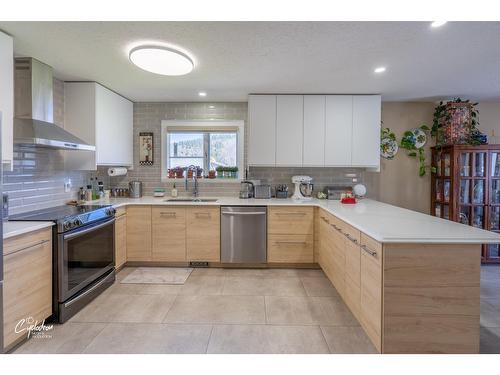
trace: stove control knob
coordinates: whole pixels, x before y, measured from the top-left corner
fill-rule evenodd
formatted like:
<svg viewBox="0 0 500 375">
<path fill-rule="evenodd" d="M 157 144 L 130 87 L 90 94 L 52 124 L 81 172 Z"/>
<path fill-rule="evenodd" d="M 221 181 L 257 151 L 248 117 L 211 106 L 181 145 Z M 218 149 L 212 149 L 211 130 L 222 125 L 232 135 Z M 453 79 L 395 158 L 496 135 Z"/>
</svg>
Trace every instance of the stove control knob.
<svg viewBox="0 0 500 375">
<path fill-rule="evenodd" d="M 69 221 L 67 221 L 63 223 L 63 226 L 65 230 L 68 230 L 72 228 L 73 226 L 71 222 Z"/>
<path fill-rule="evenodd" d="M 73 227 L 77 227 L 83 224 L 81 220 L 79 219 L 75 219 L 73 222 Z"/>
<path fill-rule="evenodd" d="M 116 210 L 112 207 L 111 208 L 107 208 L 105 212 L 107 214 L 105 215 L 111 216 L 115 214 Z"/>
</svg>

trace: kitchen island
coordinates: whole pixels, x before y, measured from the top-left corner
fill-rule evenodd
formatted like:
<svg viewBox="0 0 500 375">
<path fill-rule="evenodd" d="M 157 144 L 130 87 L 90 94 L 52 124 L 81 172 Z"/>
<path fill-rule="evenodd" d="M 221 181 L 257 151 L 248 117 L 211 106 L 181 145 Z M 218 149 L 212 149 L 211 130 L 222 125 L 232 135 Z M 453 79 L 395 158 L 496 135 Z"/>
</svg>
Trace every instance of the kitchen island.
<svg viewBox="0 0 500 375">
<path fill-rule="evenodd" d="M 168 241 L 160 237 L 162 247 L 169 247 L 172 243 L 181 248 L 182 236 L 192 238 L 181 231 L 189 220 L 182 221 L 194 208 L 215 210 L 218 206 L 235 205 L 268 206 L 268 266 L 317 266 L 321 267 L 379 352 L 384 353 L 479 353 L 480 279 L 480 246 L 485 243 L 500 243 L 500 235 L 368 199 L 363 200 L 354 205 L 343 205 L 336 201 L 313 200 L 300 202 L 289 199 L 253 199 L 221 198 L 208 202 L 174 202 L 161 198 L 145 197 L 137 199 L 120 198 L 97 202 L 112 205 L 124 215 L 137 211 L 127 219 L 126 242 L 128 247 L 130 228 L 132 239 L 142 249 L 155 242 L 155 225 L 162 236 L 171 226 L 167 223 L 161 224 L 162 216 L 151 214 L 155 211 L 169 210 L 167 218 L 175 218 L 175 241 Z M 220 246 L 218 216 L 214 210 L 213 225 L 205 228 L 201 235 L 206 236 L 211 231 L 209 239 L 200 242 L 215 249 Z M 213 250 L 208 261 L 210 266 L 225 267 Z M 127 248 L 126 261 L 141 259 Z M 269 254 L 277 249 L 281 253 L 272 264 Z M 177 264 L 189 264 L 189 257 L 176 258 Z M 277 236 L 288 239 L 277 245 L 272 239 Z M 141 264 L 156 264 L 152 256 Z M 141 225 L 140 230 L 134 230 L 136 225 Z M 303 256 L 310 250 L 310 257 Z"/>
</svg>

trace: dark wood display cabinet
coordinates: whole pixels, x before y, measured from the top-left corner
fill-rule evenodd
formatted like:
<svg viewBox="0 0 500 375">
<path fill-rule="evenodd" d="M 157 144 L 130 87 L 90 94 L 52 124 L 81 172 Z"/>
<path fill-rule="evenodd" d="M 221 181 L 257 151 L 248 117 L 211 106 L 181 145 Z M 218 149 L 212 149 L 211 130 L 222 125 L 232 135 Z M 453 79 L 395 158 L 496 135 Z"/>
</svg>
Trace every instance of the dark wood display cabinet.
<svg viewBox="0 0 500 375">
<path fill-rule="evenodd" d="M 500 233 L 500 145 L 451 145 L 453 146 L 432 147 L 432 164 L 436 170 L 432 175 L 431 198 L 431 214 L 440 217 L 476 227 Z M 500 263 L 500 244 L 483 245 L 482 256 L 483 263 Z"/>
</svg>

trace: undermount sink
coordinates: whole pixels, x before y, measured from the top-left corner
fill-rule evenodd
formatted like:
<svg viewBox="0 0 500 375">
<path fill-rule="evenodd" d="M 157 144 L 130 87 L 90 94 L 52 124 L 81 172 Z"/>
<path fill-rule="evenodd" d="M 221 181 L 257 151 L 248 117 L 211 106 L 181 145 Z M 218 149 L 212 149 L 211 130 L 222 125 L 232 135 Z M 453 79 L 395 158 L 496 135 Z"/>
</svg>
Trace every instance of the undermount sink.
<svg viewBox="0 0 500 375">
<path fill-rule="evenodd" d="M 217 202 L 218 199 L 208 198 L 172 198 L 164 200 L 166 202 L 209 202 Z"/>
</svg>

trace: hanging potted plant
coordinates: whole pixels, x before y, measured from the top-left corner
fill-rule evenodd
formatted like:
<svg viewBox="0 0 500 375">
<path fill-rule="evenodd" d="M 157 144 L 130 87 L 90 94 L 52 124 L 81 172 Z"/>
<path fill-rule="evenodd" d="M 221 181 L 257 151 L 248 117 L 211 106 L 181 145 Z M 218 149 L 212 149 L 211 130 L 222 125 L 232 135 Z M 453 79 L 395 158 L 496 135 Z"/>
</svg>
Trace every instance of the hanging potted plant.
<svg viewBox="0 0 500 375">
<path fill-rule="evenodd" d="M 431 166 L 426 164 L 425 150 L 424 147 L 427 141 L 427 135 L 430 131 L 430 127 L 423 125 L 418 128 L 416 128 L 409 130 L 404 133 L 400 143 L 400 147 L 407 150 L 407 155 L 411 157 L 418 157 L 419 163 L 419 174 L 421 177 L 425 175 L 428 168 L 434 173 L 435 168 Z"/>
</svg>

